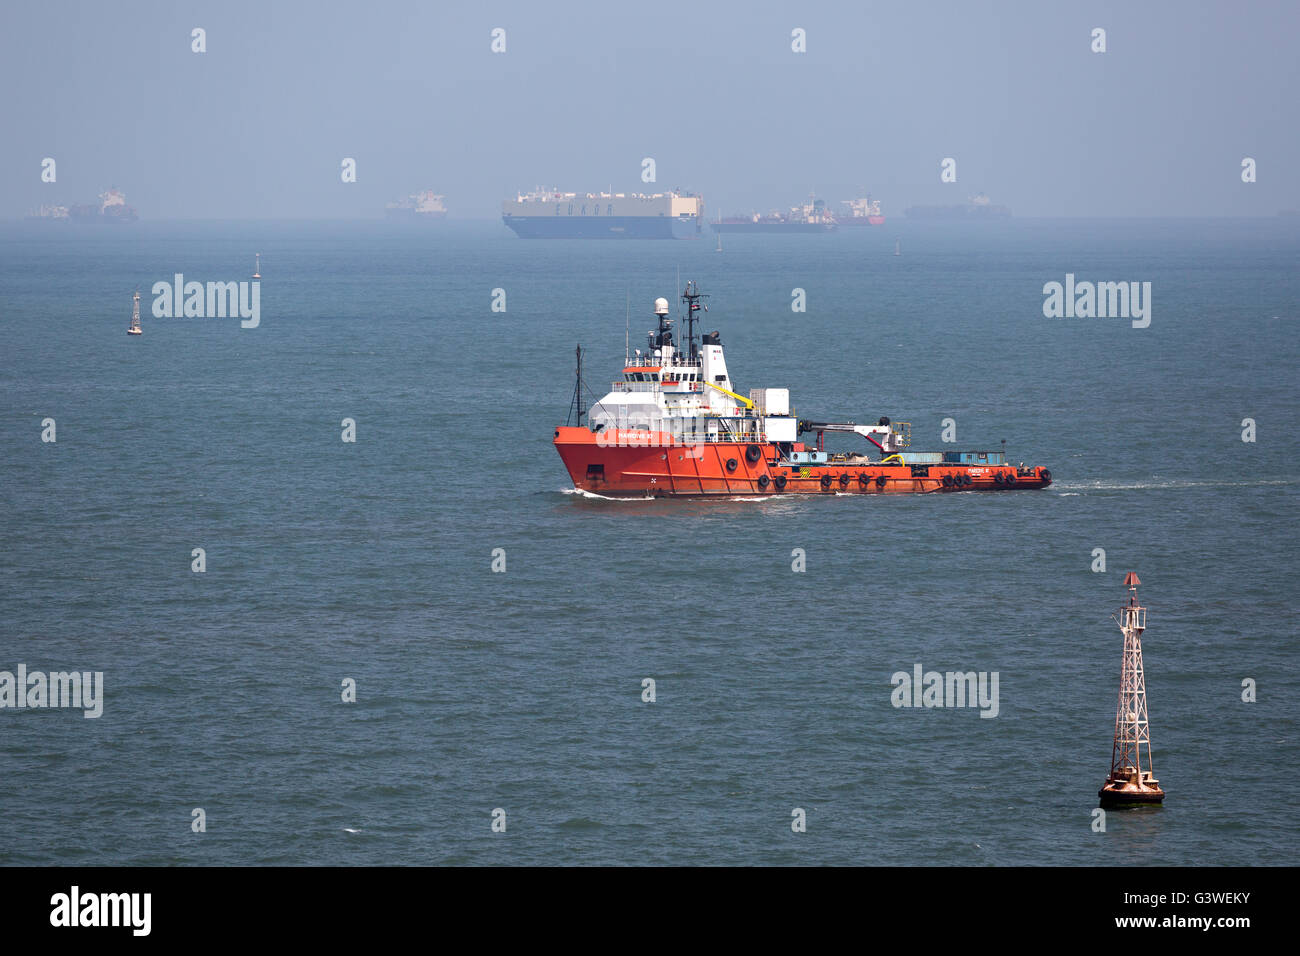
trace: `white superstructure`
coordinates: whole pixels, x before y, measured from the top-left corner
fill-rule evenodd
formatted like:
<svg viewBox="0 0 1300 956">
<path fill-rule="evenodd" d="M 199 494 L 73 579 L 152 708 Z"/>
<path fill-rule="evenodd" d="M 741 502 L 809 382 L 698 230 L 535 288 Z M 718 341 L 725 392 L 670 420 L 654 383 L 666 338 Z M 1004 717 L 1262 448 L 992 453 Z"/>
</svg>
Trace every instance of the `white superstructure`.
<svg viewBox="0 0 1300 956">
<path fill-rule="evenodd" d="M 696 344 L 694 326 L 702 297 L 693 283 L 688 283 L 683 298 L 688 304 L 688 323 L 683 342 L 677 343 L 667 300 L 661 297 L 654 302 L 658 328 L 648 333 L 647 348 L 627 357 L 622 380 L 613 383 L 611 391 L 594 404 L 587 415 L 589 427 L 596 431 L 646 432 L 647 442 L 653 433 L 663 433 L 684 444 L 721 441 L 792 442 L 798 441 L 798 422 L 791 405 L 788 388 L 752 388 L 748 398 L 737 392 L 729 374 L 719 332 L 704 333 Z M 874 436 L 888 453 L 897 450 L 897 436 L 887 425 L 850 427 L 863 436 Z"/>
</svg>

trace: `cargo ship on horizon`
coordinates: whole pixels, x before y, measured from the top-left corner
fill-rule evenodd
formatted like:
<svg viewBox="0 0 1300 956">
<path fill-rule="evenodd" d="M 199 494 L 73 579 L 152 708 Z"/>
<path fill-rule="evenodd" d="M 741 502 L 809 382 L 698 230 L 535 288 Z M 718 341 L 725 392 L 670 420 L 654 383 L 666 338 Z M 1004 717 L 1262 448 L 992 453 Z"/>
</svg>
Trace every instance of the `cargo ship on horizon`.
<svg viewBox="0 0 1300 956">
<path fill-rule="evenodd" d="M 98 196 L 99 205 L 90 204 L 74 205 L 68 209 L 69 218 L 74 222 L 117 223 L 137 222 L 138 217 L 134 208 L 126 205 L 124 193 L 114 186 Z"/>
<path fill-rule="evenodd" d="M 1005 205 L 993 205 L 987 195 L 980 193 L 963 204 L 943 205 L 925 205 L 909 207 L 904 213 L 907 219 L 947 220 L 985 220 L 1011 218 L 1011 209 Z"/>
<path fill-rule="evenodd" d="M 774 210 L 765 215 L 755 212 L 748 216 L 721 217 L 710 224 L 716 232 L 786 233 L 821 233 L 833 231 L 837 228 L 836 220 L 827 208 L 824 200 L 811 198 L 808 203 L 791 208 L 787 214 Z"/>
<path fill-rule="evenodd" d="M 881 210 L 881 204 L 879 200 L 873 200 L 869 194 L 864 198 L 841 201 L 841 205 L 847 207 L 846 211 L 836 218 L 837 224 L 845 227 L 874 226 L 883 225 L 886 220 Z"/>
<path fill-rule="evenodd" d="M 114 186 L 98 196 L 99 204 L 76 204 L 69 206 L 57 204 L 42 204 L 36 212 L 25 217 L 27 221 L 52 221 L 86 223 L 124 223 L 137 221 L 138 217 L 134 208 L 126 205 L 124 193 Z"/>
<path fill-rule="evenodd" d="M 26 221 L 60 221 L 65 222 L 70 221 L 70 214 L 69 207 L 56 204 L 42 204 L 35 212 L 25 217 Z"/>
<path fill-rule="evenodd" d="M 651 194 L 606 192 L 581 194 L 550 189 L 538 189 L 503 202 L 502 222 L 521 238 L 683 239 L 698 239 L 701 234 L 704 203 L 702 197 L 675 189 L 668 192 Z"/>
<path fill-rule="evenodd" d="M 431 190 L 425 190 L 413 194 L 399 201 L 387 203 L 385 207 L 385 218 L 395 221 L 415 222 L 419 221 L 426 222 L 439 221 L 445 218 L 447 213 L 443 195 L 436 194 Z"/>
<path fill-rule="evenodd" d="M 730 378 L 718 330 L 697 336 L 696 326 L 705 310 L 696 283 L 688 282 L 681 297 L 686 304 L 685 329 L 674 330 L 667 299 L 655 299 L 656 329 L 648 333 L 647 350 L 625 355 L 622 377 L 603 398 L 586 407 L 580 345 L 577 352 L 577 378 L 567 423 L 554 429 L 553 442 L 577 491 L 612 498 L 759 496 L 787 494 L 867 494 L 993 491 L 1046 488 L 1053 480 L 1047 467 L 1008 464 L 1004 451 L 912 452 L 909 425 L 882 416 L 875 426 L 797 418 L 787 388 L 754 388 L 742 396 Z M 876 450 L 830 453 L 823 444 L 826 432 L 856 434 Z M 814 444 L 803 443 L 801 435 L 815 434 Z"/>
</svg>

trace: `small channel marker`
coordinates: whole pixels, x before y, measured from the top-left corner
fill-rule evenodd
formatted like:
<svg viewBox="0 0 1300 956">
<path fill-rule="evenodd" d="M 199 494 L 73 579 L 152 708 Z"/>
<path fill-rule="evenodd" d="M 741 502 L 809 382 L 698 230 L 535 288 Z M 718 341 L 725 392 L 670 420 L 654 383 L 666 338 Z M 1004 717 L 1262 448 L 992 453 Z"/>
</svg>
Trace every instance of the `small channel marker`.
<svg viewBox="0 0 1300 956">
<path fill-rule="evenodd" d="M 1146 608 L 1138 604 L 1137 588 L 1141 583 L 1136 573 L 1129 571 L 1123 584 L 1130 592 L 1128 604 L 1122 607 L 1115 618 L 1124 636 L 1121 684 L 1118 699 L 1111 770 L 1099 794 L 1101 807 L 1118 807 L 1161 804 L 1164 794 L 1153 775 L 1150 751 L 1150 739 L 1141 636 L 1145 628 Z"/>
<path fill-rule="evenodd" d="M 260 253 L 255 254 L 255 271 L 251 278 L 255 279 L 260 279 Z"/>
</svg>

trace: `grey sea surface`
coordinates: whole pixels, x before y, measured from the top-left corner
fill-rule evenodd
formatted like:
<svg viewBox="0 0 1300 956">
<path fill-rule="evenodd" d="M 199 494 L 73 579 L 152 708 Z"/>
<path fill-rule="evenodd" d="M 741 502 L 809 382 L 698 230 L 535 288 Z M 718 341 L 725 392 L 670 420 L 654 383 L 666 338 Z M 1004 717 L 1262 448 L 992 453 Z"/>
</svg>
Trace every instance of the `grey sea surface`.
<svg viewBox="0 0 1300 956">
<path fill-rule="evenodd" d="M 827 236 L 727 236 L 725 242 L 518 241 L 497 223 L 137 223 L 125 228 L 10 224 L 0 229 L 0 669 L 103 672 L 103 715 L 92 720 L 71 709 L 0 709 L 0 862 L 8 864 L 863 864 L 1272 865 L 1297 863 L 1296 642 L 1300 233 L 1292 220 L 893 222 Z M 632 346 L 643 345 L 657 295 L 676 303 L 680 279 L 700 281 L 738 389 L 789 386 L 798 414 L 823 420 L 910 421 L 916 449 L 990 448 L 1053 470 L 1045 492 L 625 502 L 576 495 L 550 439 L 572 395 L 575 343 L 597 396 L 620 371 L 628 298 Z M 1137 570 L 1150 616 L 1144 642 L 1155 770 L 1168 795 L 1160 810 L 1108 813 L 1105 833 L 1092 831 L 1096 793 L 1109 768 L 1122 638 L 1112 620 L 1126 570 Z M 246 280 L 261 253 L 261 322 L 152 316 L 154 282 Z M 1081 280 L 1152 282 L 1152 321 L 1043 317 L 1043 285 Z M 924 670 L 998 672 L 999 710 L 894 707 L 891 674 Z M 143 336 L 125 335 L 133 289 L 142 290 Z M 942 419 L 956 421 L 957 444 L 940 442 Z M 791 831 L 794 808 L 806 811 L 807 833 Z M 44 419 L 56 420 L 57 442 L 41 441 Z M 342 442 L 343 418 L 356 421 L 356 442 Z"/>
</svg>

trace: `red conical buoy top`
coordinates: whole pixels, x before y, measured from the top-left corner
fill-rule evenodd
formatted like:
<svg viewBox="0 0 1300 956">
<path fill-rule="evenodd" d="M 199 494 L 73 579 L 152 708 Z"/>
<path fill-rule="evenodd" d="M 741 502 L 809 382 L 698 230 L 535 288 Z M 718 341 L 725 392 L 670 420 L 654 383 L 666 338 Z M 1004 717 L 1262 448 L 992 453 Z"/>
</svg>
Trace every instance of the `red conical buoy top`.
<svg viewBox="0 0 1300 956">
<path fill-rule="evenodd" d="M 1124 581 L 1124 586 L 1127 588 L 1135 588 L 1141 584 L 1140 580 L 1134 571 L 1128 572 Z"/>
</svg>

